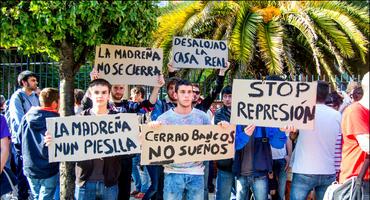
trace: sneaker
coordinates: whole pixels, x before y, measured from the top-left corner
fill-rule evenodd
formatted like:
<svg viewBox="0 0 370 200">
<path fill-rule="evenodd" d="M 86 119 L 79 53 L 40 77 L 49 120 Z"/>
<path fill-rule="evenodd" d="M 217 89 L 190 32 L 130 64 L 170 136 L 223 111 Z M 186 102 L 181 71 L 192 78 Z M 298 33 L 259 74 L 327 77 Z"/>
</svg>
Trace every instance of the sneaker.
<svg viewBox="0 0 370 200">
<path fill-rule="evenodd" d="M 133 197 L 137 199 L 142 199 L 144 197 L 145 193 L 140 192 Z"/>
<path fill-rule="evenodd" d="M 130 195 L 133 196 L 137 195 L 137 194 L 141 192 L 135 190 L 131 192 Z"/>
</svg>

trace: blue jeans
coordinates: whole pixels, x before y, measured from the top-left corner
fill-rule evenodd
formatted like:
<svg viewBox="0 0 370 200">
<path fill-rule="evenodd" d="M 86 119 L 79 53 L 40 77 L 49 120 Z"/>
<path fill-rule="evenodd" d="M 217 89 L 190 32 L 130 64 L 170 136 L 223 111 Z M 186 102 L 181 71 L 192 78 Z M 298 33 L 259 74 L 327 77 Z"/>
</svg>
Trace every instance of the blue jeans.
<svg viewBox="0 0 370 200">
<path fill-rule="evenodd" d="M 216 194 L 215 199 L 218 200 L 229 200 L 231 196 L 232 188 L 233 185 L 235 184 L 234 179 L 232 172 L 225 171 L 218 169 L 217 173 L 216 184 Z"/>
<path fill-rule="evenodd" d="M 116 200 L 118 195 L 118 185 L 115 185 L 110 187 L 106 187 L 102 181 L 97 182 L 95 181 L 88 181 L 81 187 L 80 187 L 76 185 L 75 192 L 75 199 L 78 200 L 92 200 L 98 198 L 102 200 Z"/>
<path fill-rule="evenodd" d="M 164 200 L 179 200 L 183 199 L 183 195 L 184 196 L 186 200 L 203 200 L 204 198 L 204 176 L 202 175 L 179 174 L 171 173 L 167 173 L 169 174 L 165 174 L 164 185 Z"/>
<path fill-rule="evenodd" d="M 292 200 L 303 200 L 307 198 L 307 196 L 312 189 L 315 189 L 316 198 L 319 199 L 323 199 L 325 192 L 327 188 L 331 183 L 335 181 L 336 177 L 336 175 L 335 174 L 329 175 L 317 175 L 305 174 L 293 173 L 293 177 L 291 185 L 291 189 L 290 198 Z"/>
<path fill-rule="evenodd" d="M 264 176 L 241 176 L 237 177 L 236 182 L 236 188 L 237 192 L 236 196 L 237 200 L 245 200 L 249 195 L 249 188 L 251 187 L 254 197 L 255 200 L 264 200 L 268 199 L 268 179 L 266 175 L 262 175 Z"/>
<path fill-rule="evenodd" d="M 38 179 L 27 177 L 33 197 L 33 199 L 42 200 L 53 200 L 54 198 L 55 191 L 58 183 L 59 175 L 60 174 L 57 174 L 53 176 L 45 179 Z"/>
<path fill-rule="evenodd" d="M 278 185 L 278 190 L 279 200 L 284 200 L 285 198 L 285 193 L 287 174 L 285 170 L 286 162 L 286 160 L 284 159 L 275 159 L 277 160 L 273 160 L 273 171 L 275 180 L 277 177 Z"/>
<path fill-rule="evenodd" d="M 140 192 L 144 193 L 148 190 L 150 182 L 150 178 L 146 167 L 145 166 L 141 167 L 144 169 L 142 170 L 140 170 L 140 155 L 136 155 L 132 160 L 132 176 L 135 186 L 135 190 Z"/>
</svg>

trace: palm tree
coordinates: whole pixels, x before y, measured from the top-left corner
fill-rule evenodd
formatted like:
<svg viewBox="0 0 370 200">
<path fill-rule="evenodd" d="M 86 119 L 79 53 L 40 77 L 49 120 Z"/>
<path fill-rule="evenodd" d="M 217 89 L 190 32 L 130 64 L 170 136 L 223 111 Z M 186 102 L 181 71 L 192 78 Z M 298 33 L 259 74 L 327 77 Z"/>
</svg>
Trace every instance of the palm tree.
<svg viewBox="0 0 370 200">
<path fill-rule="evenodd" d="M 369 17 L 368 7 L 359 7 L 349 2 L 321 1 L 243 1 L 239 2 L 231 1 L 197 1 L 179 4 L 164 12 L 159 18 L 159 28 L 154 35 L 154 46 L 163 48 L 167 64 L 171 52 L 173 36 L 184 36 L 209 39 L 227 39 L 229 46 L 229 58 L 234 62 L 231 77 L 259 77 L 259 75 L 276 74 L 288 74 L 293 75 L 302 74 L 328 77 L 331 83 L 335 84 L 335 75 L 346 73 L 351 75 L 359 70 L 358 66 L 351 65 L 353 59 L 360 59 L 363 64 L 368 63 L 367 55 L 368 51 L 369 25 Z M 208 70 L 193 71 L 196 79 L 201 79 L 205 74 L 212 75 Z M 182 70 L 182 75 L 187 76 L 190 70 Z"/>
</svg>

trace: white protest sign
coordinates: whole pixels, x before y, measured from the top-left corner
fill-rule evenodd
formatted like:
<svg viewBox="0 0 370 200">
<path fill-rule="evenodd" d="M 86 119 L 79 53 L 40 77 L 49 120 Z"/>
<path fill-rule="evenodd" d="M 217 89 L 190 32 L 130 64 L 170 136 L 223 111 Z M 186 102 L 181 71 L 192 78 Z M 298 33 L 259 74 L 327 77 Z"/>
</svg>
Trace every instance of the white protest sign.
<svg viewBox="0 0 370 200">
<path fill-rule="evenodd" d="M 49 158 L 49 162 L 76 161 L 88 160 L 93 159 L 120 155 L 140 153 L 140 147 L 138 139 L 139 131 L 139 125 L 137 115 L 125 113 L 125 114 L 106 115 L 98 116 L 75 116 L 52 118 L 47 118 L 47 130 L 52 136 L 52 143 L 48 146 Z"/>
<path fill-rule="evenodd" d="M 230 126 L 229 128 L 225 128 L 215 125 L 183 125 L 179 126 L 173 125 L 163 125 L 158 128 L 152 128 L 143 124 L 141 132 L 142 149 L 141 158 L 141 165 L 147 165 L 177 163 L 225 159 L 234 157 L 235 126 Z"/>
<path fill-rule="evenodd" d="M 259 126 L 270 127 L 283 127 L 287 125 L 293 125 L 299 129 L 307 129 L 312 130 L 314 126 L 315 108 L 316 100 L 317 82 L 297 82 L 277 81 L 245 80 L 236 79 L 233 81 L 232 102 L 231 123 L 247 125 L 252 124 Z"/>
<path fill-rule="evenodd" d="M 200 39 L 181 37 L 174 37 L 173 42 L 173 68 L 204 68 L 221 69 L 227 67 L 228 55 L 228 49 L 226 40 L 212 40 Z"/>
<path fill-rule="evenodd" d="M 163 60 L 163 53 L 162 49 L 158 49 L 138 47 L 132 47 L 113 45 L 103 44 L 96 47 L 94 67 L 99 74 L 99 77 L 108 80 L 112 84 L 144 85 L 153 86 L 158 86 L 158 78 L 162 70 Z"/>
</svg>

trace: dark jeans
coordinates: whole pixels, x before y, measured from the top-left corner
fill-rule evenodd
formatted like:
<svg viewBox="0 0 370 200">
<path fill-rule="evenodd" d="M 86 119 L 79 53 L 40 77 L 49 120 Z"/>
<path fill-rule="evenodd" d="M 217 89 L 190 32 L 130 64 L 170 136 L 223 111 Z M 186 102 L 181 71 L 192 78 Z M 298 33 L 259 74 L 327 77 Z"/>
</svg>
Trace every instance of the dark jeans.
<svg viewBox="0 0 370 200">
<path fill-rule="evenodd" d="M 216 184 L 216 194 L 215 199 L 218 200 L 228 200 L 230 199 L 233 186 L 234 184 L 235 186 L 234 176 L 232 173 L 232 172 L 225 171 L 218 169 L 217 173 Z"/>
<path fill-rule="evenodd" d="M 146 166 L 150 177 L 151 183 L 150 187 L 148 189 L 145 194 L 143 198 L 143 200 L 150 200 L 148 199 L 155 200 L 163 200 L 163 196 L 164 178 L 164 169 L 162 166 L 156 165 L 150 165 Z"/>
<path fill-rule="evenodd" d="M 273 172 L 275 181 L 278 183 L 277 193 L 273 199 L 285 200 L 285 191 L 287 175 L 286 170 L 285 172 L 286 160 L 284 159 L 275 159 L 277 160 L 273 160 Z"/>
<path fill-rule="evenodd" d="M 12 151 L 12 158 L 11 163 L 13 171 L 16 176 L 18 180 L 18 195 L 17 193 L 18 200 L 27 200 L 29 196 L 29 189 L 30 189 L 28 181 L 26 177 L 23 173 L 23 160 L 22 156 L 17 153 L 15 148 L 14 145 L 14 144 L 11 145 Z"/>
<path fill-rule="evenodd" d="M 121 162 L 121 172 L 118 181 L 118 199 L 121 200 L 128 200 L 130 199 L 131 183 L 132 164 L 132 158 L 123 158 Z"/>
<path fill-rule="evenodd" d="M 214 175 L 215 172 L 213 171 L 215 171 L 214 166 L 214 161 L 209 161 L 209 167 L 208 182 L 208 192 L 213 193 L 215 189 L 215 185 L 213 183 L 213 179 L 215 178 Z"/>
</svg>

